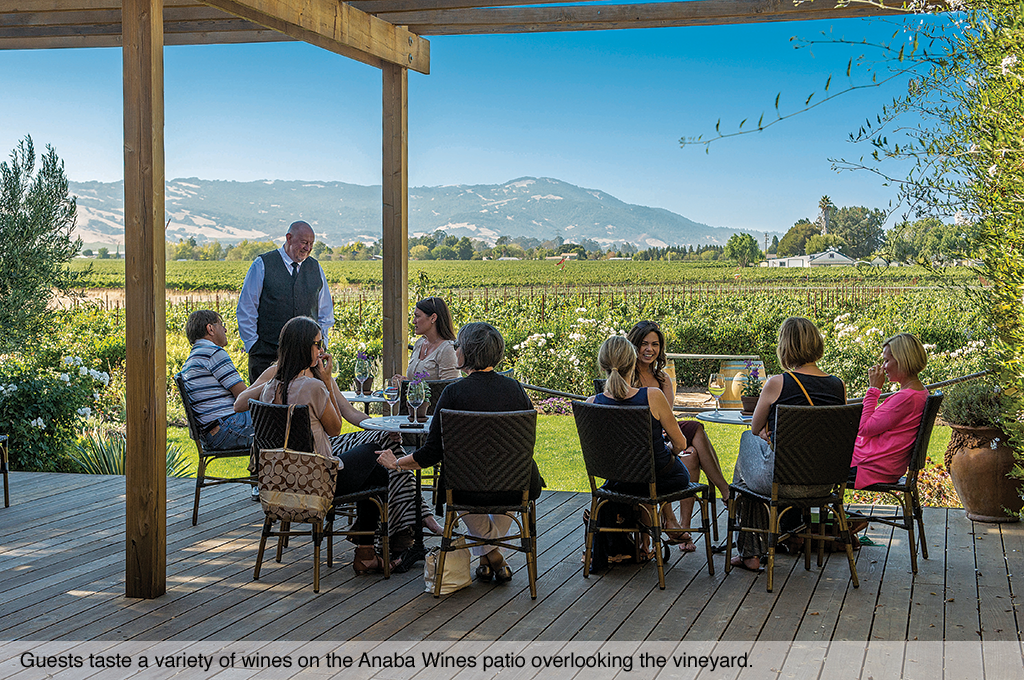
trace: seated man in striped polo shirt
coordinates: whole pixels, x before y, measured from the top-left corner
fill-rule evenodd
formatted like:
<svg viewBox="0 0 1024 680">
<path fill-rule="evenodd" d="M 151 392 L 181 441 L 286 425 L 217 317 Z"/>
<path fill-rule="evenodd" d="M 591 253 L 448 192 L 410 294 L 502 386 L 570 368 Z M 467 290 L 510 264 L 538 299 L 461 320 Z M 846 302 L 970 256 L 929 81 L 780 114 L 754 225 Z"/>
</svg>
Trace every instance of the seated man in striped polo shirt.
<svg viewBox="0 0 1024 680">
<path fill-rule="evenodd" d="M 182 369 L 184 383 L 201 430 L 204 446 L 211 450 L 235 449 L 250 446 L 254 433 L 250 411 L 234 412 L 234 400 L 247 386 L 224 348 L 227 344 L 227 330 L 219 313 L 209 310 L 197 310 L 190 315 L 185 326 L 186 335 L 192 346 L 192 350 Z"/>
</svg>

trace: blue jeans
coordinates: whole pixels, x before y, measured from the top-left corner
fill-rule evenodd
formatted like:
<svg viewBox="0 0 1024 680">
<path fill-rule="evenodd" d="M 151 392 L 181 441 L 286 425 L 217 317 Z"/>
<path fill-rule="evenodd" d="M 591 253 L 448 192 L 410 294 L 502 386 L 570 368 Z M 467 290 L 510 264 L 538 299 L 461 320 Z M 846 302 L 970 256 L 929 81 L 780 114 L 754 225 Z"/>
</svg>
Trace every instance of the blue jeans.
<svg viewBox="0 0 1024 680">
<path fill-rule="evenodd" d="M 203 434 L 204 447 L 208 450 L 222 450 L 246 448 L 251 446 L 254 434 L 251 411 L 243 411 L 221 419 L 220 428 L 215 435 Z"/>
</svg>

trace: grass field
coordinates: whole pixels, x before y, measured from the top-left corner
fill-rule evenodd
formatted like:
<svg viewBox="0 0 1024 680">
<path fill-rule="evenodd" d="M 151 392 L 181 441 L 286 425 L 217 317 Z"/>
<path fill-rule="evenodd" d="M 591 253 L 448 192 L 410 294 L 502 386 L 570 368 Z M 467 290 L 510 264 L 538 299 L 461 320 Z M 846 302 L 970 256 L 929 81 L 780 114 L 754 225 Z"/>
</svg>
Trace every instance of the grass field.
<svg viewBox="0 0 1024 680">
<path fill-rule="evenodd" d="M 535 458 L 549 489 L 572 491 L 589 491 L 589 486 L 581 453 L 574 420 L 571 416 L 555 415 L 539 415 L 538 420 L 538 431 Z M 707 423 L 705 427 L 709 437 L 715 446 L 726 478 L 730 480 L 736 460 L 741 429 L 735 426 Z M 952 431 L 948 427 L 936 426 L 929 447 L 929 458 L 933 464 L 941 464 Z M 244 476 L 247 472 L 245 458 L 216 460 L 209 468 L 210 474 L 232 476 Z M 168 440 L 179 444 L 190 457 L 194 476 L 197 463 L 197 453 L 186 428 L 168 428 Z M 346 423 L 343 431 L 352 431 L 358 429 Z"/>
</svg>

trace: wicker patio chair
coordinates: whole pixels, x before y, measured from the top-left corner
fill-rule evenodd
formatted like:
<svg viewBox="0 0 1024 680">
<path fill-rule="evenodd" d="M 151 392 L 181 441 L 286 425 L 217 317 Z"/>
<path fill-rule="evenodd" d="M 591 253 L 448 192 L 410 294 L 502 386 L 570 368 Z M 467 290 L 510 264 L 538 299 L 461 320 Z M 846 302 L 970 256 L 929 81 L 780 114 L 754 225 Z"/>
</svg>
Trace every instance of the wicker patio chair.
<svg viewBox="0 0 1024 680">
<path fill-rule="evenodd" d="M 651 537 L 655 554 L 660 589 L 665 589 L 664 557 L 662 548 L 660 510 L 661 504 L 694 498 L 700 503 L 702 515 L 702 527 L 690 531 L 703 534 L 709 574 L 714 575 L 708 509 L 708 485 L 691 482 L 686 489 L 664 493 L 657 490 L 652 434 L 652 419 L 649 407 L 605 405 L 573 401 L 572 406 L 592 495 L 590 514 L 586 527 L 583 575 L 588 578 L 594 537 L 597 533 L 614 532 L 644 533 Z M 598 514 L 602 506 L 609 502 L 646 506 L 651 509 L 652 527 L 639 526 L 625 528 L 598 526 Z M 596 477 L 622 482 L 648 485 L 648 495 L 635 495 L 620 493 L 598 487 Z"/>
<path fill-rule="evenodd" d="M 344 474 L 344 470 L 338 471 L 339 461 L 333 457 L 325 458 L 316 454 L 307 405 L 284 406 L 251 400 L 255 433 L 254 446 L 259 453 L 259 475 L 262 505 L 266 515 L 253 580 L 258 580 L 267 539 L 275 536 L 278 540 L 275 560 L 280 563 L 289 539 L 294 536 L 311 536 L 314 544 L 314 592 L 319 592 L 320 550 L 323 538 L 327 538 L 327 566 L 333 566 L 333 539 L 334 535 L 355 536 L 375 536 L 376 530 L 359 531 L 335 528 L 334 521 L 339 509 L 360 500 L 370 499 L 380 510 L 385 579 L 390 577 L 389 544 L 387 537 L 387 520 L 386 485 L 339 496 L 335 495 L 337 474 Z M 320 501 L 311 499 L 309 511 L 297 512 L 282 494 L 298 494 L 329 498 L 325 508 Z M 280 460 L 266 460 L 267 450 L 283 448 L 298 452 Z M 291 522 L 311 523 L 311 531 L 292 531 Z M 297 475 L 287 468 L 302 465 L 303 474 Z M 280 530 L 274 531 L 273 524 L 281 521 Z M 294 409 L 290 420 L 288 414 L 290 408 Z M 329 476 L 330 486 L 325 488 Z"/>
<path fill-rule="evenodd" d="M 445 522 L 435 573 L 443 573 L 446 552 L 462 547 L 490 545 L 525 553 L 531 597 L 536 600 L 537 558 L 535 501 L 529 499 L 536 431 L 537 414 L 535 410 L 504 412 L 474 412 L 444 409 L 440 414 L 443 440 L 443 471 L 445 491 Z M 496 514 L 509 513 L 519 530 L 502 538 L 487 539 L 455 531 L 457 519 L 468 514 Z M 460 492 L 497 494 L 503 492 L 510 498 L 519 493 L 517 502 L 500 505 L 473 505 L 457 501 Z M 434 596 L 439 597 L 442 579 L 436 578 Z M 456 546 L 452 539 L 460 535 L 465 539 L 464 545 Z"/>
<path fill-rule="evenodd" d="M 183 375 L 179 372 L 174 377 L 183 405 L 189 430 L 189 435 L 196 445 L 198 453 L 198 461 L 192 519 L 193 527 L 197 524 L 201 490 L 208 487 L 231 483 L 247 484 L 251 487 L 255 486 L 257 481 L 255 475 L 240 477 L 219 477 L 206 475 L 207 466 L 213 461 L 220 458 L 249 457 L 252 451 L 251 447 L 228 449 L 207 449 L 203 443 L 202 438 L 203 431 L 199 424 L 194 411 L 192 403 L 185 388 Z"/>
<path fill-rule="evenodd" d="M 0 435 L 0 473 L 2 471 L 4 492 L 4 508 L 10 507 L 9 482 L 9 464 L 8 439 L 8 435 Z"/>
<path fill-rule="evenodd" d="M 781 405 L 777 408 L 774 426 L 775 440 L 775 459 L 772 491 L 770 496 L 761 495 L 742 485 L 731 484 L 725 570 L 730 573 L 734 531 L 768 533 L 767 591 L 772 593 L 774 560 L 777 542 L 792 535 L 804 538 L 805 569 L 810 570 L 810 552 L 813 540 L 819 541 L 818 566 L 822 565 L 824 540 L 844 542 L 854 588 L 859 586 L 843 501 L 862 408 L 861 404 L 839 406 L 801 406 Z M 747 496 L 764 504 L 768 513 L 768 529 L 742 526 L 736 518 L 736 501 L 739 496 Z M 805 498 L 782 495 L 780 485 L 799 486 L 829 486 L 831 491 L 823 496 Z M 837 536 L 813 532 L 809 514 L 812 508 L 819 508 L 819 527 L 824 527 L 826 510 L 832 512 L 839 528 Z M 803 523 L 790 532 L 781 532 L 781 518 L 791 510 L 802 513 Z"/>
<path fill-rule="evenodd" d="M 915 575 L 918 571 L 914 521 L 916 520 L 919 528 L 919 540 L 922 557 L 928 559 L 923 516 L 917 484 L 919 473 L 926 463 L 929 443 L 935 422 L 943 397 L 941 392 L 927 397 L 921 421 L 911 453 L 907 474 L 895 483 L 881 483 L 872 485 L 859 491 L 888 493 L 896 497 L 901 506 L 892 515 L 856 514 L 859 519 L 882 523 L 908 531 L 908 536 L 912 570 Z"/>
</svg>

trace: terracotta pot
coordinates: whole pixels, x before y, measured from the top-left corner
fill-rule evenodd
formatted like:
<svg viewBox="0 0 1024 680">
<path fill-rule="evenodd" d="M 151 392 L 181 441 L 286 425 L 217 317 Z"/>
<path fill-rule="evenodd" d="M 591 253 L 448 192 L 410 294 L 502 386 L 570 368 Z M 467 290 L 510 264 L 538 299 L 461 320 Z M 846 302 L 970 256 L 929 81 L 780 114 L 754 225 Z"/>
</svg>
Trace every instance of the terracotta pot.
<svg viewBox="0 0 1024 680">
<path fill-rule="evenodd" d="M 953 484 L 959 496 L 969 519 L 981 522 L 1018 522 L 1017 515 L 1007 515 L 1007 510 L 1016 513 L 1024 507 L 1019 491 L 1020 481 L 1006 477 L 1015 464 L 1013 450 L 1006 444 L 1007 436 L 997 428 L 966 427 L 950 424 L 953 431 L 945 459 Z"/>
<path fill-rule="evenodd" d="M 759 397 L 755 396 L 747 396 L 741 396 L 742 406 L 742 415 L 752 415 L 757 403 Z"/>
</svg>

